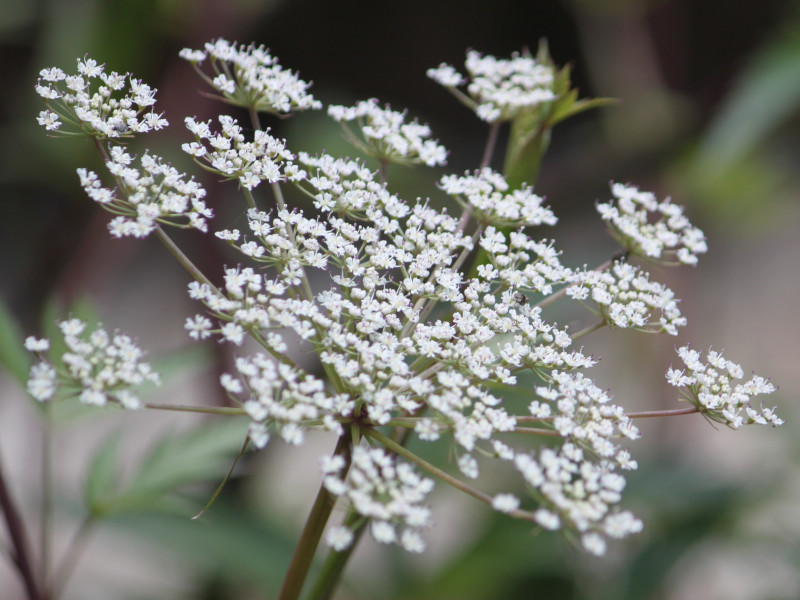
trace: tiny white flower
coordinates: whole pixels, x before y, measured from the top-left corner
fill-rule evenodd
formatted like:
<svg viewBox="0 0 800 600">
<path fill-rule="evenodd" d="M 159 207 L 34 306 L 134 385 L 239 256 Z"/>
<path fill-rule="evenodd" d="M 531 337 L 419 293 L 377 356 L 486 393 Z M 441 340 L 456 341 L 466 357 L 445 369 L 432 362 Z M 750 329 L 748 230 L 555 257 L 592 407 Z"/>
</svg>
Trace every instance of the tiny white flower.
<svg viewBox="0 0 800 600">
<path fill-rule="evenodd" d="M 520 502 L 518 498 L 511 494 L 498 494 L 493 499 L 491 507 L 500 512 L 509 513 L 519 509 Z"/>
</svg>

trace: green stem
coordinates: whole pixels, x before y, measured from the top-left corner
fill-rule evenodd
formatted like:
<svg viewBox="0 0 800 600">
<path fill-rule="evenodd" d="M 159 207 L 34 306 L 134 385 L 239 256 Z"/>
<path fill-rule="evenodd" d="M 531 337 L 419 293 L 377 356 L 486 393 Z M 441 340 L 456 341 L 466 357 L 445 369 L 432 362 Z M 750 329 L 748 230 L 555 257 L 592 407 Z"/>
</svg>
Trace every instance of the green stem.
<svg viewBox="0 0 800 600">
<path fill-rule="evenodd" d="M 590 334 L 602 328 L 606 325 L 605 321 L 601 321 L 587 327 L 573 335 L 570 336 L 573 341 Z"/>
<path fill-rule="evenodd" d="M 307 578 L 311 563 L 318 547 L 323 532 L 337 499 L 322 483 L 294 552 L 277 600 L 298 600 L 304 583 Z M 342 455 L 346 463 L 341 476 L 344 477 L 349 469 L 352 452 L 352 436 L 351 429 L 347 428 L 345 433 L 339 438 L 333 455 Z M 325 585 L 332 585 L 336 582 L 331 581 Z"/>
<path fill-rule="evenodd" d="M 257 209 L 257 204 L 256 206 L 255 200 L 250 189 L 242 188 L 247 204 L 250 209 Z"/>
<path fill-rule="evenodd" d="M 214 285 L 186 255 L 182 251 L 168 235 L 163 230 L 160 226 L 156 226 L 155 231 L 157 237 L 177 261 L 191 274 L 194 279 L 202 283 L 209 285 L 213 291 L 220 295 L 219 291 Z"/>
<path fill-rule="evenodd" d="M 353 539 L 349 547 L 341 551 L 331 550 L 327 557 L 319 574 L 309 594 L 305 600 L 329 600 L 336 589 L 345 567 L 367 527 L 369 521 L 351 508 L 342 524 L 353 532 Z"/>
<path fill-rule="evenodd" d="M 143 407 L 149 409 L 182 412 L 189 412 L 207 414 L 224 415 L 243 416 L 247 414 L 244 409 L 233 407 L 219 407 L 205 406 L 187 405 L 167 404 L 146 402 L 142 404 Z"/>
<path fill-rule="evenodd" d="M 428 462 L 385 435 L 375 430 L 364 430 L 365 435 L 381 444 L 396 454 L 405 458 L 431 474 L 457 489 L 491 506 L 493 501 L 492 497 L 468 485 Z M 512 517 L 531 521 L 535 521 L 533 513 L 518 509 L 505 513 Z"/>
<path fill-rule="evenodd" d="M 667 410 L 649 411 L 626 413 L 629 418 L 644 418 L 667 417 L 694 414 L 700 412 L 698 408 L 693 406 L 687 408 Z"/>
</svg>

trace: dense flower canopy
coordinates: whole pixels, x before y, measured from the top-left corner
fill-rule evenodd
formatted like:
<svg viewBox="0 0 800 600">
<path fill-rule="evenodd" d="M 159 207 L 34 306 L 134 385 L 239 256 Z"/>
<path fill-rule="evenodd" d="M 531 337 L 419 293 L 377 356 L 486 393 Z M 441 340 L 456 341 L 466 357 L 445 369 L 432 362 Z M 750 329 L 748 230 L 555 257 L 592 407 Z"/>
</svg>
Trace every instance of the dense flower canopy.
<svg viewBox="0 0 800 600">
<path fill-rule="evenodd" d="M 529 185 L 513 187 L 503 175 L 488 168 L 440 177 L 433 198 L 404 199 L 392 191 L 383 168 L 386 163 L 444 165 L 447 152 L 427 127 L 370 99 L 351 107 L 329 106 L 328 115 L 344 126 L 350 140 L 382 166 L 324 153 L 297 152 L 259 126 L 249 135 L 233 116 L 221 115 L 216 126 L 187 116 L 184 124 L 195 139 L 182 147 L 203 169 L 238 184 L 249 202 L 243 229 L 219 229 L 214 236 L 240 252 L 242 264 L 226 267 L 221 277 L 196 277 L 187 291 L 205 310 L 184 322 L 191 339 L 217 338 L 245 352 L 219 381 L 234 405 L 251 418 L 249 440 L 263 448 L 275 434 L 288 444 L 302 444 L 310 430 L 320 429 L 358 440 L 347 457 L 340 453 L 322 460 L 324 487 L 367 520 L 374 539 L 420 552 L 432 517 L 422 502 L 435 484 L 419 470 L 440 477 L 500 512 L 547 529 L 570 531 L 588 553 L 604 554 L 607 540 L 640 532 L 643 522 L 619 506 L 626 483 L 624 473 L 638 467 L 626 445 L 640 436 L 632 418 L 584 373 L 598 361 L 575 342 L 602 325 L 675 335 L 686 323 L 673 292 L 631 261 L 694 264 L 706 249 L 704 233 L 690 223 L 681 207 L 629 185 L 611 184 L 612 199 L 596 207 L 624 252 L 596 268 L 565 266 L 560 249 L 542 230 L 557 223 L 556 214 Z M 206 233 L 210 212 L 201 186 L 154 155 L 143 154 L 139 170 L 123 146 L 106 143 L 106 166 L 118 184 L 107 189 L 93 171 L 79 169 L 81 184 L 92 199 L 116 215 L 110 226 L 113 235 L 143 237 L 163 226 L 191 227 Z M 47 102 L 61 102 L 62 112 L 41 114 L 40 125 L 53 132 L 67 116 L 100 141 L 162 127 L 167 123 L 150 111 L 155 91 L 129 76 L 108 75 L 88 57 L 73 77 L 55 69 L 43 70 L 37 89 Z M 70 352 L 62 357 L 66 372 L 44 359 L 32 369 L 28 392 L 43 402 L 67 381 L 85 403 L 141 406 L 126 388 L 156 379 L 130 338 L 98 329 L 86 340 L 80 337 L 85 325 L 73 320 L 60 325 Z M 181 53 L 226 102 L 257 112 L 280 114 L 321 107 L 304 82 L 260 46 L 238 46 L 221 39 Z M 555 99 L 553 68 L 525 55 L 501 59 L 469 52 L 466 79 L 446 64 L 428 72 L 490 122 L 505 121 Z M 706 366 L 694 350 L 679 350 L 686 370 L 670 369 L 668 379 L 700 413 L 731 426 L 782 423 L 770 408 L 753 409 L 749 398 L 775 389 L 759 376 L 740 384 L 741 368 L 710 351 Z M 529 497 L 495 490 L 489 495 L 471 486 L 486 466 L 517 474 Z M 564 296 L 600 321 L 577 333 L 551 319 L 548 306 Z M 406 441 L 448 442 L 459 478 L 406 450 Z M 327 544 L 340 551 L 352 544 L 355 533 L 344 525 L 328 530 Z M 266 210 L 252 192 L 271 188 L 275 202 Z M 280 187 L 294 187 L 306 201 L 287 203 Z M 520 443 L 520 434 L 545 437 L 549 444 Z M 45 341 L 30 339 L 29 350 L 42 354 L 48 349 Z M 300 352 L 316 355 L 311 367 L 293 359 Z M 87 79 L 99 78 L 104 84 L 91 96 Z M 200 68 L 207 59 L 216 76 L 208 77 Z M 122 99 L 109 100 L 127 85 L 131 88 Z M 468 96 L 456 89 L 466 82 Z"/>
</svg>

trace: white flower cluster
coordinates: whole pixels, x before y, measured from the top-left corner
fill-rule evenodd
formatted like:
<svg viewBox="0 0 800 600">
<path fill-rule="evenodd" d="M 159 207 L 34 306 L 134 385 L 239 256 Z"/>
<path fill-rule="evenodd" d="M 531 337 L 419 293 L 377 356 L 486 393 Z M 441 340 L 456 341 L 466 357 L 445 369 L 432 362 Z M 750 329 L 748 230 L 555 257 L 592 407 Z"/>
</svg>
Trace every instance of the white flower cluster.
<svg viewBox="0 0 800 600">
<path fill-rule="evenodd" d="M 520 227 L 545 225 L 554 225 L 558 220 L 549 208 L 542 206 L 543 199 L 535 194 L 530 186 L 524 186 L 515 190 L 509 190 L 509 185 L 502 175 L 487 167 L 472 174 L 467 173 L 463 176 L 449 175 L 443 176 L 439 183 L 441 189 L 458 200 L 461 205 L 472 213 L 480 224 L 501 227 Z"/>
<path fill-rule="evenodd" d="M 624 261 L 615 261 L 609 270 L 586 270 L 575 275 L 575 284 L 566 290 L 567 295 L 582 302 L 590 299 L 598 309 L 598 313 L 607 324 L 621 328 L 634 328 L 642 331 L 665 332 L 671 335 L 677 335 L 677 328 L 686 325 L 687 319 L 682 316 L 672 290 L 655 281 L 650 281 L 648 273 Z M 655 313 L 660 313 L 657 322 L 653 321 Z"/>
<path fill-rule="evenodd" d="M 175 169 L 158 156 L 146 154 L 140 158 L 141 170 L 131 166 L 133 159 L 121 146 L 112 146 L 106 166 L 117 181 L 116 189 L 105 188 L 96 173 L 82 168 L 78 170 L 81 185 L 89 197 L 111 213 L 119 215 L 109 223 L 109 230 L 114 237 L 146 237 L 161 223 L 183 228 L 193 228 L 203 232 L 207 231 L 207 220 L 213 216 L 212 210 L 205 205 L 206 191 L 198 182 Z"/>
<path fill-rule="evenodd" d="M 534 520 L 545 529 L 558 529 L 566 524 L 581 534 L 585 550 L 601 555 L 606 548 L 603 536 L 621 538 L 640 531 L 643 523 L 627 512 L 616 510 L 614 506 L 619 503 L 626 479 L 615 470 L 632 470 L 637 468 L 628 451 L 614 443 L 615 438 L 638 439 L 639 431 L 620 406 L 612 404 L 607 394 L 582 375 L 554 371 L 551 375 L 553 386 L 537 388 L 536 392 L 540 399 L 530 403 L 529 411 L 533 417 L 552 427 L 566 441 L 560 447 L 542 449 L 538 457 L 523 453 L 509 458 L 539 496 L 540 507 L 534 514 Z"/>
<path fill-rule="evenodd" d="M 242 186 L 250 191 L 263 181 L 271 183 L 283 180 L 287 174 L 281 169 L 284 164 L 287 172 L 292 173 L 291 162 L 295 156 L 285 148 L 285 140 L 280 140 L 269 135 L 268 131 L 256 130 L 252 141 L 247 141 L 237 121 L 230 116 L 222 115 L 218 117 L 222 133 L 213 133 L 209 122 L 198 122 L 190 116 L 185 119 L 186 128 L 195 136 L 195 142 L 182 144 L 183 151 L 192 156 L 202 167 L 227 179 L 237 179 Z"/>
<path fill-rule="evenodd" d="M 667 380 L 670 384 L 680 389 L 682 397 L 710 419 L 736 429 L 744 425 L 755 424 L 778 426 L 785 422 L 775 414 L 774 410 L 763 406 L 754 409 L 751 402 L 753 397 L 774 392 L 776 388 L 771 382 L 754 374 L 748 381 L 737 382 L 745 377 L 741 366 L 723 357 L 721 353 L 709 350 L 706 356 L 707 365 L 703 363 L 701 354 L 687 345 L 676 350 L 686 368 L 680 370 L 671 367 L 666 373 Z"/>
<path fill-rule="evenodd" d="M 645 259 L 660 262 L 670 263 L 676 261 L 681 264 L 694 265 L 698 262 L 698 255 L 707 252 L 707 247 L 704 234 L 700 229 L 692 225 L 683 212 L 683 207 L 671 203 L 670 199 L 659 202 L 651 192 L 641 192 L 635 187 L 614 182 L 610 188 L 615 199 L 607 203 L 597 203 L 597 211 L 608 224 L 611 232 L 627 252 Z"/>
<path fill-rule="evenodd" d="M 328 107 L 328 113 L 333 119 L 342 124 L 349 140 L 364 152 L 382 161 L 406 164 L 424 164 L 431 167 L 446 164 L 447 150 L 436 141 L 428 139 L 432 133 L 429 127 L 414 121 L 409 123 L 405 123 L 405 113 L 391 110 L 388 106 L 384 108 L 379 107 L 377 98 L 359 102 L 353 107 L 332 105 Z M 362 137 L 358 138 L 346 124 L 355 120 Z"/>
<path fill-rule="evenodd" d="M 486 122 L 509 121 L 537 106 L 556 99 L 553 89 L 554 79 L 553 67 L 538 62 L 532 57 L 515 54 L 509 59 L 498 59 L 493 56 L 482 56 L 478 51 L 468 51 L 465 66 L 469 76 L 468 80 L 451 66 L 444 63 L 437 68 L 428 69 L 427 75 L 441 85 L 457 93 L 457 97 L 474 110 L 479 117 Z M 457 90 L 458 86 L 468 82 L 467 91 L 470 96 L 465 96 Z"/>
<path fill-rule="evenodd" d="M 220 384 L 251 419 L 250 439 L 263 448 L 274 433 L 290 444 L 301 444 L 311 428 L 356 437 L 397 450 L 405 459 L 362 443 L 323 462 L 324 487 L 370 521 L 374 538 L 416 552 L 424 548 L 421 532 L 429 525 L 430 513 L 421 503 L 434 484 L 415 473 L 413 453 L 398 448 L 381 433 L 387 427 L 425 441 L 448 440 L 462 476 L 475 480 L 486 461 L 499 461 L 521 473 L 533 500 L 527 501 L 510 494 L 485 495 L 459 480 L 458 486 L 505 514 L 578 535 L 587 552 L 603 554 L 608 538 L 621 538 L 642 530 L 641 521 L 618 507 L 626 482 L 622 473 L 638 466 L 617 440 L 635 440 L 640 434 L 622 408 L 578 370 L 592 367 L 597 360 L 574 348 L 570 332 L 545 318 L 544 309 L 564 293 L 588 305 L 607 325 L 673 334 L 685 323 L 672 292 L 623 259 L 595 271 L 573 271 L 562 264 L 554 242 L 531 237 L 531 228 L 556 224 L 556 217 L 529 185 L 513 190 L 503 176 L 489 169 L 442 177 L 437 186 L 465 211 L 457 216 L 425 199 L 408 202 L 391 192 L 383 177 L 356 161 L 323 154 L 291 153 L 284 142 L 259 129 L 250 139 L 232 117 L 220 116 L 220 134 L 207 122 L 185 119 L 196 140 L 182 147 L 205 169 L 239 183 L 253 207 L 251 191 L 264 180 L 272 184 L 277 206 L 270 211 L 247 210 L 247 231 L 221 230 L 215 235 L 239 251 L 250 264 L 226 269 L 219 290 L 209 283 L 191 282 L 188 293 L 208 311 L 186 320 L 185 327 L 192 339 L 218 338 L 241 347 L 248 337 L 265 351 L 235 360 L 235 372 L 222 375 Z M 114 190 L 104 188 L 95 173 L 80 169 L 81 183 L 91 198 L 119 216 L 110 224 L 113 236 L 146 236 L 160 222 L 206 230 L 205 190 L 155 156 L 143 155 L 139 171 L 122 147 L 109 147 L 108 168 L 118 181 Z M 80 339 L 84 324 L 74 319 L 61 324 L 69 350 L 64 356 L 66 376 L 44 361 L 32 368 L 29 393 L 41 401 L 52 398 L 63 377 L 86 403 L 140 405 L 128 387 L 156 378 L 128 338 L 99 331 Z M 321 107 L 297 75 L 283 69 L 263 47 L 238 47 L 218 39 L 201 50 L 180 52 L 229 103 L 274 114 Z M 703 233 L 689 223 L 682 208 L 630 186 L 612 184 L 614 200 L 597 208 L 626 253 L 659 262 L 693 264 L 706 249 Z M 469 97 L 456 88 L 468 80 L 446 64 L 428 73 L 490 122 L 509 120 L 556 99 L 553 67 L 523 55 L 504 60 L 468 53 Z M 687 371 L 670 369 L 667 379 L 706 416 L 734 427 L 747 423 L 783 423 L 771 409 L 752 409 L 749 398 L 775 389 L 759 376 L 738 385 L 742 369 L 710 351 L 705 366 L 695 351 L 680 349 Z M 332 106 L 328 113 L 346 128 L 354 121 L 360 129 L 350 140 L 384 162 L 444 164 L 445 152 L 426 127 L 370 100 L 352 107 Z M 548 435 L 557 441 L 538 451 L 511 447 L 506 438 L 511 434 Z M 313 200 L 314 213 L 287 204 L 280 190 L 289 184 Z M 297 349 L 315 352 L 325 377 L 309 373 L 291 359 Z M 341 525 L 328 531 L 327 544 L 340 551 L 351 545 L 354 532 Z M 84 89 L 52 69 L 41 78 Z M 88 61 L 79 64 L 85 77 L 99 77 L 103 70 Z M 121 135 L 135 129 L 135 121 L 106 125 Z M 26 345 L 33 351 L 46 351 L 45 342 L 31 338 Z M 199 69 L 209 56 L 214 79 Z M 518 394 L 535 397 L 526 410 Z M 150 90 L 130 80 L 144 97 Z M 57 122 L 43 115 L 45 127 Z"/>
<path fill-rule="evenodd" d="M 48 131 L 58 131 L 68 134 L 82 134 L 100 139 L 130 137 L 134 134 L 160 130 L 168 125 L 167 121 L 150 108 L 155 104 L 155 90 L 128 74 L 106 73 L 104 65 L 98 65 L 95 60 L 86 57 L 78 60 L 78 75 L 68 75 L 57 67 L 42 69 L 36 88 L 37 93 L 43 98 L 48 109 L 40 113 L 36 121 Z M 75 126 L 74 132 L 61 128 L 64 123 Z"/>
<path fill-rule="evenodd" d="M 257 447 L 262 448 L 268 443 L 269 435 L 267 419 L 272 427 L 276 429 L 284 441 L 290 444 L 299 445 L 304 441 L 304 427 L 307 422 L 321 419 L 328 430 L 340 431 L 341 425 L 331 416 L 338 414 L 345 418 L 353 416 L 354 402 L 346 395 L 330 396 L 326 394 L 324 382 L 289 365 L 276 362 L 262 353 L 248 358 L 237 358 L 236 367 L 242 378 L 240 380 L 226 374 L 221 379 L 223 387 L 236 399 L 241 395 L 246 399 L 239 402 L 253 420 L 249 433 L 251 439 Z"/>
<path fill-rule="evenodd" d="M 383 450 L 376 448 L 372 449 L 360 446 L 353 449 L 351 468 L 345 479 L 343 472 L 347 463 L 343 457 L 338 455 L 322 460 L 323 483 L 330 493 L 338 497 L 345 497 L 359 514 L 372 520 L 370 529 L 373 537 L 380 543 L 397 543 L 410 552 L 423 552 L 425 545 L 420 532 L 430 525 L 430 510 L 420 504 L 433 488 L 434 482 L 430 479 L 420 477 L 408 463 L 395 464 L 395 460 Z M 327 543 L 336 550 L 342 550 L 348 547 L 352 541 L 352 533 L 344 527 L 330 529 L 326 537 Z"/>
<path fill-rule="evenodd" d="M 204 50 L 183 49 L 178 55 L 191 63 L 200 76 L 212 87 L 219 92 L 225 101 L 234 105 L 275 114 L 285 114 L 297 111 L 322 108 L 322 104 L 307 91 L 311 84 L 300 80 L 297 74 L 283 68 L 264 46 L 244 45 L 237 46 L 223 39 L 205 43 Z M 201 70 L 200 66 L 208 57 L 215 77 L 210 77 Z"/>
<path fill-rule="evenodd" d="M 100 326 L 90 333 L 86 332 L 86 323 L 75 317 L 58 323 L 67 351 L 59 358 L 64 368 L 58 369 L 43 358 L 32 367 L 27 386 L 28 391 L 34 399 L 45 402 L 52 399 L 60 388 L 65 396 L 78 396 L 81 402 L 88 405 L 103 406 L 112 401 L 128 409 L 141 408 L 141 402 L 131 389 L 146 382 L 158 384 L 159 378 L 148 363 L 141 361 L 144 353 L 133 342 L 129 336 L 116 333 L 111 335 Z M 25 343 L 26 349 L 39 354 L 48 350 L 50 345 L 48 340 L 29 337 Z"/>
</svg>

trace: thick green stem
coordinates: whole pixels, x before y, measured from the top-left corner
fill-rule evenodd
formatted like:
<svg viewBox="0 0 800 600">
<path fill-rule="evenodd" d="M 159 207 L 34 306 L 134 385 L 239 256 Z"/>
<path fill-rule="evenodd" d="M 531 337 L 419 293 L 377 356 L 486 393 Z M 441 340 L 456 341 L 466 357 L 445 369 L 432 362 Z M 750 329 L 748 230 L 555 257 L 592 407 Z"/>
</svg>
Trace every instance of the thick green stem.
<svg viewBox="0 0 800 600">
<path fill-rule="evenodd" d="M 322 484 L 312 507 L 288 568 L 278 600 L 298 600 L 323 532 L 337 499 Z M 343 478 L 349 469 L 352 453 L 352 431 L 348 428 L 338 441 L 334 453 L 343 457 L 347 463 L 342 474 Z"/>
<path fill-rule="evenodd" d="M 342 525 L 349 528 L 353 531 L 353 539 L 349 547 L 341 551 L 331 550 L 309 594 L 305 600 L 329 600 L 336 589 L 345 567 L 367 527 L 369 520 L 360 515 L 351 508 Z"/>
</svg>

